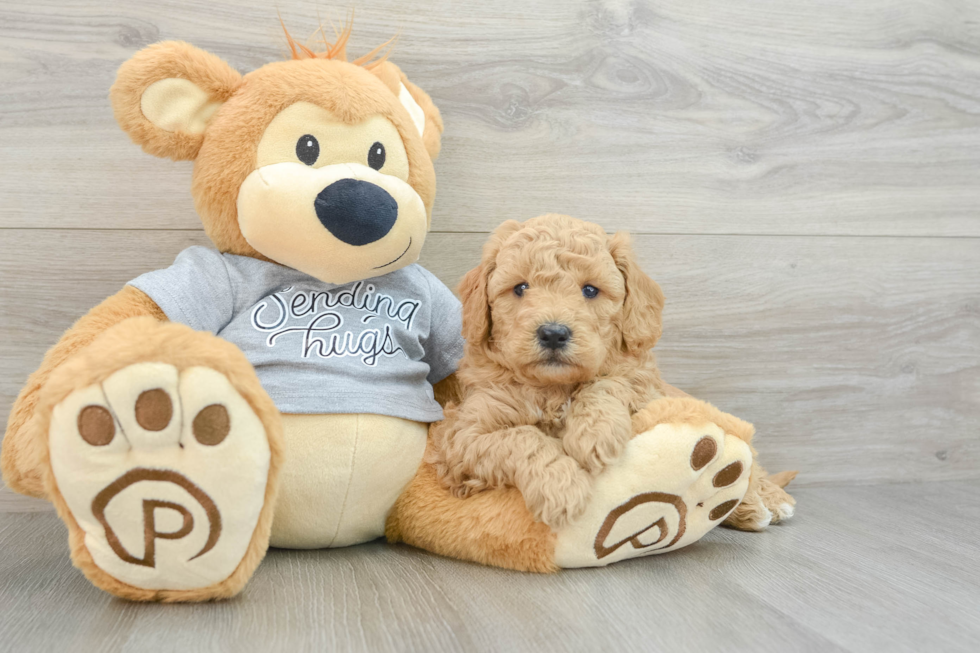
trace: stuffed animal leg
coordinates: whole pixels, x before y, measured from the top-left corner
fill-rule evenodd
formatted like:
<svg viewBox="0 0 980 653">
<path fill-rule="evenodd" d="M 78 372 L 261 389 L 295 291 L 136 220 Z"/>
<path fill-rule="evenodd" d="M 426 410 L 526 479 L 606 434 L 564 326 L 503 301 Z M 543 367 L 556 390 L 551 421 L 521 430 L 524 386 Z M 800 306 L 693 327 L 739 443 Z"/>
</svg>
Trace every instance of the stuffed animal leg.
<svg viewBox="0 0 980 653">
<path fill-rule="evenodd" d="M 439 483 L 434 469 L 426 463 L 396 505 L 388 522 L 387 534 L 389 541 L 401 541 L 447 556 L 523 571 L 548 572 L 567 567 L 603 566 L 619 560 L 673 551 L 693 543 L 734 513 L 749 488 L 753 465 L 752 426 L 699 400 L 685 397 L 657 399 L 633 417 L 634 435 L 620 459 L 599 475 L 589 507 L 581 518 L 556 532 L 532 518 L 516 488 L 492 489 L 464 499 L 455 498 Z"/>
<path fill-rule="evenodd" d="M 11 428 L 4 444 L 4 472 L 17 489 L 38 494 L 37 480 L 67 526 L 73 563 L 99 588 L 132 600 L 199 601 L 232 596 L 243 587 L 267 551 L 282 453 L 280 416 L 243 354 L 235 346 L 206 333 L 146 316 L 126 319 L 107 329 L 51 371 L 42 366 L 43 382 L 27 385 L 34 395 L 19 402 L 11 419 L 30 410 L 31 418 L 18 429 Z M 110 317 L 104 305 L 85 318 L 59 343 L 91 333 L 92 316 Z M 132 303 L 138 291 L 129 289 L 119 294 Z"/>
</svg>

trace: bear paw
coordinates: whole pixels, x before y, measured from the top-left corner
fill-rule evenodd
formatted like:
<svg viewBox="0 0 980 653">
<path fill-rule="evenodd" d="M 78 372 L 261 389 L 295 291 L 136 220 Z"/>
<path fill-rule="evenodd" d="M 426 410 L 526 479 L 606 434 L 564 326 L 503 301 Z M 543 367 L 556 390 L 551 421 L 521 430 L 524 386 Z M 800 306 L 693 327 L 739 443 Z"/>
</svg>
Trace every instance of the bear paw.
<svg viewBox="0 0 980 653">
<path fill-rule="evenodd" d="M 213 589 L 234 574 L 250 551 L 257 550 L 248 566 L 257 564 L 268 542 L 252 542 L 265 504 L 271 457 L 270 445 L 263 422 L 225 375 L 207 367 L 194 366 L 181 369 L 161 362 L 140 362 L 121 368 L 100 382 L 75 390 L 52 408 L 49 431 L 49 447 L 53 482 L 65 505 L 58 505 L 72 535 L 73 559 L 97 585 L 119 595 L 146 600 L 200 600 L 223 595 Z"/>
<path fill-rule="evenodd" d="M 555 559 L 560 567 L 602 566 L 624 559 L 675 550 L 694 542 L 723 521 L 738 506 L 748 487 L 752 457 L 750 447 L 739 438 L 726 434 L 715 424 L 665 423 L 635 436 L 627 445 L 621 458 L 596 478 L 592 499 L 583 517 L 557 532 Z"/>
</svg>

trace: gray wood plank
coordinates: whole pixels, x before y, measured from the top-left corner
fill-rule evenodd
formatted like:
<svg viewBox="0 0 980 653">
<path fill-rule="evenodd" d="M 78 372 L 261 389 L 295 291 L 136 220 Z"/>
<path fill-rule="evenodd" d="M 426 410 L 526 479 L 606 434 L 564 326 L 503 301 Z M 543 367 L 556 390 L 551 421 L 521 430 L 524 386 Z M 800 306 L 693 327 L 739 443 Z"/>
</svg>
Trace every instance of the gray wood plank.
<svg viewBox="0 0 980 653">
<path fill-rule="evenodd" d="M 271 551 L 240 598 L 224 603 L 188 606 L 137 605 L 113 599 L 93 588 L 67 561 L 66 532 L 53 514 L 0 515 L 0 641 L 10 650 L 190 651 L 313 650 L 541 651 L 598 650 L 643 651 L 975 651 L 980 644 L 977 571 L 980 506 L 973 500 L 980 484 L 973 482 L 801 489 L 800 510 L 795 520 L 757 535 L 716 529 L 698 544 L 675 553 L 617 564 L 605 569 L 569 571 L 550 576 L 520 574 L 445 559 L 405 547 L 376 543 L 332 551 Z"/>
<path fill-rule="evenodd" d="M 394 58 L 442 107 L 447 123 L 434 225 L 446 231 L 487 231 L 504 217 L 561 211 L 645 233 L 937 235 L 980 235 L 980 4 L 967 0 L 909 3 L 900 0 L 736 3 L 726 1 L 512 0 L 503 3 L 383 0 L 359 9 L 353 51 L 364 51 L 399 33 Z M 280 57 L 284 47 L 273 7 L 265 0 L 229 1 L 169 0 L 153 3 L 11 0 L 0 11 L 0 137 L 4 175 L 0 176 L 0 227 L 197 228 L 189 193 L 190 165 L 159 161 L 141 153 L 115 126 L 106 96 L 117 66 L 140 47 L 161 39 L 184 39 L 213 51 L 244 72 Z M 282 7 L 283 16 L 296 35 L 313 32 L 317 6 L 306 2 Z"/>
<path fill-rule="evenodd" d="M 667 298 L 663 339 L 657 348 L 665 379 L 756 424 L 762 461 L 771 469 L 801 469 L 800 485 L 980 478 L 980 251 L 979 239 L 842 238 L 747 236 L 637 236 L 636 249 L 644 268 L 661 283 Z M 5 420 L 12 400 L 45 351 L 74 319 L 140 272 L 166 266 L 184 246 L 207 243 L 200 231 L 7 230 L 0 246 L 0 365 L 7 373 L 0 381 L 0 419 Z M 451 287 L 477 260 L 486 235 L 433 233 L 425 246 L 422 262 Z"/>
<path fill-rule="evenodd" d="M 7 512 L 41 512 L 54 510 L 53 506 L 46 501 L 20 495 L 7 488 L 0 481 L 0 513 Z"/>
</svg>

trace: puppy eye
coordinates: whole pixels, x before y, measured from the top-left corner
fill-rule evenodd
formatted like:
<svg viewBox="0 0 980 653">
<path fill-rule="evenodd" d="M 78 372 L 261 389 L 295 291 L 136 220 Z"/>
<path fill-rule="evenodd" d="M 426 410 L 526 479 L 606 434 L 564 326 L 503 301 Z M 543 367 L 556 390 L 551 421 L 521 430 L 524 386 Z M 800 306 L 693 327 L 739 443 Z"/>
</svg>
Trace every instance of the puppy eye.
<svg viewBox="0 0 980 653">
<path fill-rule="evenodd" d="M 514 294 L 519 297 L 523 296 L 525 291 L 529 286 L 527 282 L 522 282 L 518 284 L 513 288 Z"/>
<path fill-rule="evenodd" d="M 582 293 L 586 298 L 591 299 L 596 297 L 599 293 L 599 289 L 592 285 L 587 284 L 582 287 Z"/>
<path fill-rule="evenodd" d="M 312 166 L 318 158 L 320 150 L 319 144 L 316 138 L 310 134 L 306 134 L 299 138 L 296 145 L 296 155 L 299 160 L 308 166 Z"/>
<path fill-rule="evenodd" d="M 368 163 L 370 167 L 376 170 L 380 170 L 384 165 L 386 158 L 386 153 L 383 144 L 379 142 L 375 142 L 371 147 L 368 154 Z"/>
</svg>

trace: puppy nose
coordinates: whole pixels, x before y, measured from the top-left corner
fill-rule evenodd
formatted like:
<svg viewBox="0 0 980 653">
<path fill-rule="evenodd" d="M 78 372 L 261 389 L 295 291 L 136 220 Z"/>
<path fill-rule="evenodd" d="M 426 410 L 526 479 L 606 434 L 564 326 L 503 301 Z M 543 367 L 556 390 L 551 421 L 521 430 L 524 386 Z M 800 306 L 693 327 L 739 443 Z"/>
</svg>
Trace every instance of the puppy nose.
<svg viewBox="0 0 980 653">
<path fill-rule="evenodd" d="M 537 332 L 538 339 L 541 346 L 547 349 L 556 350 L 564 348 L 567 344 L 571 336 L 571 330 L 565 325 L 554 323 L 547 323 L 538 327 Z"/>
<path fill-rule="evenodd" d="M 320 222 L 330 233 L 343 242 L 355 246 L 362 246 L 379 240 L 389 233 L 397 219 L 398 205 L 395 199 L 384 189 L 370 182 L 348 178 L 339 180 L 329 185 L 318 194 L 314 202 L 316 214 Z"/>
</svg>

